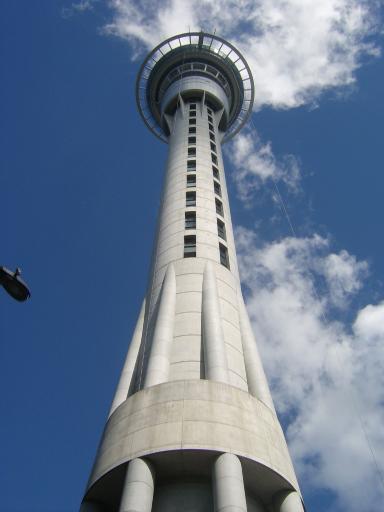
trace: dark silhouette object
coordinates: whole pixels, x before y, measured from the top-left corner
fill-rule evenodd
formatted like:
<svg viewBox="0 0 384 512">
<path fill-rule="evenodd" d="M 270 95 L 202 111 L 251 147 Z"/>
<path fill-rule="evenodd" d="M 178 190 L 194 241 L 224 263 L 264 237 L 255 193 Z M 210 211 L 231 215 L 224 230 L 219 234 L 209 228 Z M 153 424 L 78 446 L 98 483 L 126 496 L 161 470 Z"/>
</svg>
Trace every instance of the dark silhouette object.
<svg viewBox="0 0 384 512">
<path fill-rule="evenodd" d="M 10 295 L 17 301 L 22 302 L 28 299 L 31 295 L 29 290 L 27 286 L 20 277 L 21 271 L 19 268 L 16 268 L 15 273 L 2 266 L 0 266 L 0 283 L 8 293 Z"/>
</svg>

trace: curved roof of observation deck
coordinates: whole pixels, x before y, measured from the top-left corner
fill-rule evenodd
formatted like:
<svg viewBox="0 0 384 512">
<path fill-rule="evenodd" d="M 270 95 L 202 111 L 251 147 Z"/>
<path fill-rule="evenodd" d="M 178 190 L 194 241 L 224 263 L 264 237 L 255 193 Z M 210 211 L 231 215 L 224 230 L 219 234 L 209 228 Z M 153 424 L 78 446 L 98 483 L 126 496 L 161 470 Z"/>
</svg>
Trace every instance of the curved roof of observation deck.
<svg viewBox="0 0 384 512">
<path fill-rule="evenodd" d="M 154 92 L 154 81 L 159 87 L 162 80 L 155 80 L 159 77 L 157 71 L 162 68 L 162 63 L 174 61 L 173 56 L 180 65 L 189 58 L 204 58 L 212 62 L 221 72 L 225 73 L 226 77 L 230 82 L 233 89 L 235 103 L 231 111 L 227 129 L 223 142 L 227 141 L 241 129 L 251 114 L 254 98 L 254 87 L 252 75 L 249 66 L 239 51 L 227 41 L 220 37 L 202 32 L 193 32 L 178 35 L 165 40 L 150 52 L 144 61 L 138 74 L 136 85 L 136 99 L 139 111 L 146 125 L 157 137 L 166 142 L 168 138 L 161 127 L 160 106 Z M 182 73 L 179 78 L 183 77 Z"/>
</svg>

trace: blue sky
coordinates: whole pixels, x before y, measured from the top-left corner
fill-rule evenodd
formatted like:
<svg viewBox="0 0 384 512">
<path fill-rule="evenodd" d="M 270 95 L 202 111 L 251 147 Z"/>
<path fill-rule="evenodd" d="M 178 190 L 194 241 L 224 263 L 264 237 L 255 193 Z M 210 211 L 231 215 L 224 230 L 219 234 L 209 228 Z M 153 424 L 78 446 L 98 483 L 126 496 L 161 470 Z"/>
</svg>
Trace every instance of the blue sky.
<svg viewBox="0 0 384 512">
<path fill-rule="evenodd" d="M 135 109 L 134 82 L 144 52 L 169 34 L 195 28 L 213 29 L 240 46 L 254 71 L 258 109 L 253 115 L 254 129 L 245 130 L 228 150 L 226 166 L 240 261 L 250 313 L 296 465 L 307 507 L 311 512 L 351 510 L 378 511 L 384 495 L 380 479 L 384 470 L 383 402 L 384 291 L 383 188 L 384 61 L 381 56 L 381 13 L 353 0 L 324 0 L 320 8 L 310 2 L 275 2 L 273 12 L 265 1 L 246 1 L 243 10 L 227 2 L 222 14 L 208 1 L 201 19 L 183 1 L 157 2 L 158 12 L 150 2 L 57 1 L 9 2 L 1 7 L 1 117 L 0 182 L 3 231 L 0 263 L 12 268 L 19 265 L 33 293 L 30 302 L 21 305 L 0 294 L 1 463 L 1 512 L 70 512 L 78 508 L 146 285 L 166 148 L 148 132 Z M 296 233 L 294 237 L 276 198 L 276 182 Z"/>
</svg>

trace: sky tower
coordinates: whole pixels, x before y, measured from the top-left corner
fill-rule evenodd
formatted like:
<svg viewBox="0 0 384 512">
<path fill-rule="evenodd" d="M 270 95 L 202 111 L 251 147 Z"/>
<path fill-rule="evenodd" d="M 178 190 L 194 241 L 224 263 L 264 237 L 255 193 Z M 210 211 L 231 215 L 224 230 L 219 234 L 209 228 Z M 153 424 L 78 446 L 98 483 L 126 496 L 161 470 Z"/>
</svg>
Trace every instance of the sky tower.
<svg viewBox="0 0 384 512">
<path fill-rule="evenodd" d="M 238 132 L 251 114 L 254 97 L 253 79 L 248 65 L 238 50 L 220 37 L 200 32 L 178 35 L 163 42 L 147 56 L 138 75 L 136 91 L 137 105 L 145 123 L 156 136 L 169 144 L 169 148 L 148 287 L 131 341 L 80 512 L 304 512 L 301 496 L 284 436 L 276 414 L 241 291 L 224 169 L 221 146 Z"/>
</svg>

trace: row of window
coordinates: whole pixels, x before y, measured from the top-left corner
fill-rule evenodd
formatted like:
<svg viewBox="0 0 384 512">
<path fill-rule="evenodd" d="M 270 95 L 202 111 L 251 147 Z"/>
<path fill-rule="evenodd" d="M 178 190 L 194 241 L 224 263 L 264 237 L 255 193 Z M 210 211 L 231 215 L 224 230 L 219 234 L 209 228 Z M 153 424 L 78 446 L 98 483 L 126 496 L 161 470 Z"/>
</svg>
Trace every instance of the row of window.
<svg viewBox="0 0 384 512">
<path fill-rule="evenodd" d="M 218 164 L 217 152 L 213 121 L 213 113 L 211 109 L 207 107 L 208 121 L 209 132 L 211 152 L 212 166 L 214 181 L 213 179 L 214 191 L 217 196 L 221 197 L 221 190 L 219 170 L 217 166 Z M 220 242 L 219 243 L 220 263 L 229 269 L 230 268 L 228 250 L 226 246 Z M 221 219 L 217 218 L 217 230 L 219 238 L 220 238 L 226 241 L 226 231 L 225 224 Z M 216 196 L 215 200 L 216 206 L 216 212 L 222 217 L 224 217 L 223 206 L 221 201 Z"/>
<path fill-rule="evenodd" d="M 196 192 L 194 191 L 187 191 L 186 194 L 186 207 L 195 207 L 196 205 Z M 221 201 L 217 198 L 215 198 L 216 212 L 218 214 L 223 217 L 224 217 L 223 205 Z M 187 187 L 192 187 L 196 186 L 196 178 L 197 177 L 193 176 L 193 181 L 187 181 Z M 189 178 L 191 177 L 187 177 L 187 179 Z"/>
<path fill-rule="evenodd" d="M 187 188 L 192 188 L 196 187 L 196 160 L 190 157 L 196 157 L 196 121 L 196 103 L 190 103 L 189 117 L 188 146 L 187 175 Z M 218 165 L 217 152 L 213 123 L 212 110 L 207 107 L 212 164 L 214 193 L 221 198 L 221 189 Z M 196 235 L 184 235 L 184 257 L 196 257 Z M 185 230 L 196 230 L 196 211 L 187 211 L 185 214 Z M 229 261 L 228 250 L 226 246 L 219 242 L 220 263 L 229 268 Z M 186 191 L 186 208 L 196 207 L 196 191 Z M 219 238 L 226 240 L 226 234 L 225 223 L 221 220 L 217 218 L 217 230 Z M 216 197 L 215 201 L 217 215 L 224 216 L 222 201 Z"/>
<path fill-rule="evenodd" d="M 191 257 L 196 257 L 196 235 L 184 235 L 184 258 Z M 228 251 L 227 247 L 223 244 L 219 242 L 220 263 L 229 269 L 230 268 Z"/>
<path fill-rule="evenodd" d="M 196 103 L 190 103 L 188 145 L 196 144 L 196 127 L 192 125 L 196 125 Z M 186 235 L 184 238 L 184 257 L 196 257 L 196 235 Z M 189 211 L 185 213 L 185 230 L 196 229 L 196 211 Z M 196 206 L 196 191 L 186 191 L 186 206 L 187 208 Z M 196 187 L 196 174 L 187 174 L 187 188 L 192 188 Z M 196 173 L 196 160 L 187 159 L 187 173 Z M 196 156 L 196 147 L 188 147 L 188 157 Z"/>
<path fill-rule="evenodd" d="M 196 212 L 194 211 L 187 211 L 189 212 L 185 212 L 185 229 L 196 229 Z M 218 236 L 224 240 L 226 240 L 226 234 L 225 223 L 219 219 L 217 219 L 217 226 Z"/>
</svg>

